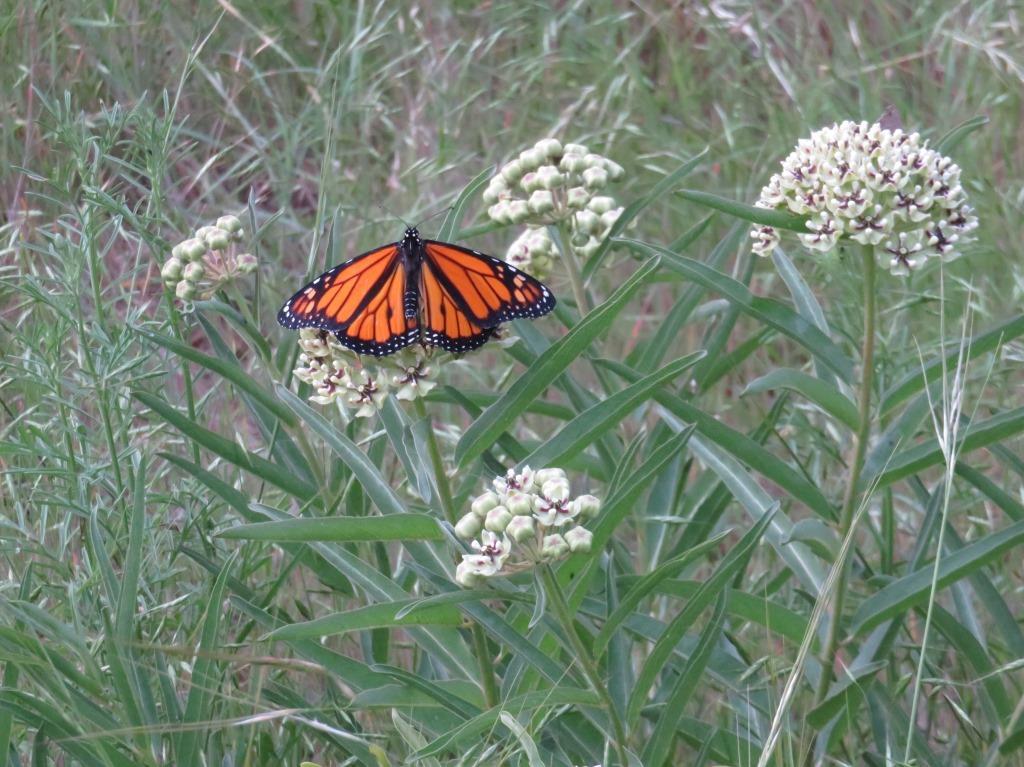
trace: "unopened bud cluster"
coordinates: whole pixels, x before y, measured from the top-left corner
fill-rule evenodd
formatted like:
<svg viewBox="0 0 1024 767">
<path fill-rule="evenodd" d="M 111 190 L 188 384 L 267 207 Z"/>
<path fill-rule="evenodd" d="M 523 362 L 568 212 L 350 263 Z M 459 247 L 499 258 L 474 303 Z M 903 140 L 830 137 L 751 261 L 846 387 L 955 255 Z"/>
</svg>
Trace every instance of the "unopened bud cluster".
<svg viewBox="0 0 1024 767">
<path fill-rule="evenodd" d="M 465 555 L 456 570 L 456 581 L 468 588 L 504 570 L 505 574 L 527 569 L 539 562 L 550 562 L 564 557 L 573 552 L 587 552 L 591 549 L 593 534 L 579 523 L 596 516 L 600 509 L 600 501 L 592 495 L 582 495 L 572 498 L 568 478 L 562 469 L 552 468 L 533 471 L 528 466 L 519 471 L 509 470 L 507 474 L 494 479 L 492 488 L 472 501 L 470 512 L 457 521 L 455 532 L 461 538 L 472 541 L 473 554 Z M 512 562 L 507 562 L 515 549 L 521 554 Z"/>
<path fill-rule="evenodd" d="M 960 182 L 960 169 L 952 160 L 929 148 L 917 133 L 886 129 L 877 124 L 845 122 L 815 131 L 808 139 L 802 139 L 762 191 L 757 206 L 808 216 L 807 232 L 798 235 L 804 247 L 824 252 L 832 250 L 842 239 L 873 246 L 893 274 L 906 275 L 932 256 L 947 261 L 955 258 L 977 222 Z M 752 231 L 754 252 L 767 256 L 778 243 L 781 235 L 773 226 L 759 226 Z"/>
<path fill-rule="evenodd" d="M 256 270 L 257 262 L 253 255 L 239 251 L 238 244 L 245 235 L 238 217 L 231 215 L 226 215 L 219 218 L 214 225 L 200 227 L 192 236 L 174 246 L 170 256 L 161 269 L 161 276 L 165 285 L 174 291 L 179 300 L 187 303 L 199 298 L 208 298 L 218 289 L 228 282 Z"/>
<path fill-rule="evenodd" d="M 393 393 L 397 399 L 410 401 L 426 395 L 436 385 L 434 367 L 428 365 L 425 350 L 420 346 L 411 346 L 390 357 L 377 359 L 373 365 L 362 364 L 355 354 L 342 345 L 326 331 L 313 328 L 300 329 L 299 343 L 302 351 L 293 374 L 300 380 L 311 385 L 315 389 L 310 401 L 323 405 L 339 402 L 353 413 L 354 417 L 372 417 L 381 408 L 388 394 Z"/>
<path fill-rule="evenodd" d="M 594 253 L 624 209 L 603 192 L 610 183 L 622 180 L 624 169 L 612 160 L 589 151 L 587 147 L 579 144 L 563 144 L 556 139 L 548 138 L 540 141 L 503 166 L 491 180 L 483 195 L 491 219 L 500 224 L 525 224 L 530 228 L 514 242 L 506 255 L 509 262 L 542 277 L 550 269 L 555 247 L 545 227 L 562 223 L 568 225 L 572 250 L 585 258 Z"/>
</svg>

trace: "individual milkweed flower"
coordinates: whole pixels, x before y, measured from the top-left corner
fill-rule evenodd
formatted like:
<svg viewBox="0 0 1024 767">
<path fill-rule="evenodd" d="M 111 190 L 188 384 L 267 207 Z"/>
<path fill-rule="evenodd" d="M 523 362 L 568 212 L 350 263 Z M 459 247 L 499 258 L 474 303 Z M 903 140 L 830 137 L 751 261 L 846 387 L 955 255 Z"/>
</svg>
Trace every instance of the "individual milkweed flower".
<svg viewBox="0 0 1024 767">
<path fill-rule="evenodd" d="M 557 254 L 557 249 L 546 227 L 527 227 L 513 242 L 506 253 L 505 260 L 514 266 L 540 279 L 547 277 L 550 272 L 554 259 Z"/>
<path fill-rule="evenodd" d="M 807 217 L 807 232 L 797 235 L 804 247 L 827 253 L 844 240 L 872 246 L 894 275 L 906 275 L 934 256 L 946 261 L 956 257 L 978 223 L 960 181 L 960 169 L 953 161 L 928 147 L 919 135 L 864 122 L 847 121 L 820 129 L 801 141 L 761 192 L 757 207 L 782 210 Z M 780 232 L 771 226 L 756 226 L 751 233 L 754 252 L 766 256 L 780 242 Z"/>
<path fill-rule="evenodd" d="M 492 484 L 499 497 L 504 502 L 507 498 L 509 494 L 515 491 L 520 491 L 526 493 L 531 493 L 535 487 L 534 473 L 529 466 L 524 466 L 518 474 L 514 469 L 510 469 L 504 476 L 495 478 Z"/>
<path fill-rule="evenodd" d="M 495 575 L 503 566 L 511 551 L 511 543 L 506 535 L 499 536 L 493 532 L 485 529 L 481 534 L 480 540 L 474 540 L 471 545 L 478 555 L 467 555 L 471 557 L 480 557 L 474 560 L 474 573 L 488 577 Z"/>
</svg>

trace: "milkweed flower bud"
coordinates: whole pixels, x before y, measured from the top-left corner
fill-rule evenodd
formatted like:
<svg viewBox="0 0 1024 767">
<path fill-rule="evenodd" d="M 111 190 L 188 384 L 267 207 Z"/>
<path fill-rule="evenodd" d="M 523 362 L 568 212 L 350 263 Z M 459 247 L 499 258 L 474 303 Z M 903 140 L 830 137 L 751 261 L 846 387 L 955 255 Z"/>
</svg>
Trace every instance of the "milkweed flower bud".
<svg viewBox="0 0 1024 767">
<path fill-rule="evenodd" d="M 537 181 L 541 189 L 548 190 L 553 190 L 564 185 L 565 178 L 556 167 L 549 165 L 542 165 L 536 173 Z"/>
<path fill-rule="evenodd" d="M 542 496 L 552 501 L 564 501 L 569 498 L 570 490 L 569 485 L 567 481 L 563 479 L 551 479 L 543 483 L 541 494 Z"/>
<path fill-rule="evenodd" d="M 531 148 L 523 151 L 519 156 L 519 161 L 522 168 L 526 173 L 536 170 L 545 162 L 546 158 L 544 154 L 535 148 Z"/>
<path fill-rule="evenodd" d="M 472 513 L 482 518 L 489 511 L 500 504 L 499 496 L 494 492 L 488 491 L 476 498 L 473 502 L 471 506 Z"/>
<path fill-rule="evenodd" d="M 183 264 L 179 258 L 173 256 L 166 261 L 161 270 L 161 275 L 164 281 L 168 283 L 175 282 L 181 278 L 183 273 Z"/>
<path fill-rule="evenodd" d="M 191 282 L 187 280 L 180 280 L 175 287 L 175 293 L 178 298 L 183 301 L 191 301 L 195 299 L 197 292 L 195 285 Z"/>
<path fill-rule="evenodd" d="M 481 584 L 484 578 L 480 571 L 483 567 L 487 566 L 487 562 L 486 558 L 478 556 L 467 556 L 457 565 L 455 578 L 457 583 L 466 588 L 472 588 Z"/>
<path fill-rule="evenodd" d="M 797 235 L 804 247 L 827 253 L 845 240 L 872 246 L 894 275 L 906 275 L 933 256 L 947 261 L 959 255 L 959 248 L 977 226 L 977 219 L 968 203 L 960 181 L 960 168 L 948 158 L 928 147 L 919 134 L 883 128 L 878 124 L 845 122 L 820 129 L 801 141 L 762 191 L 756 206 L 807 216 L 807 232 Z M 751 233 L 754 252 L 766 256 L 780 241 L 779 231 L 769 226 L 756 226 Z"/>
<path fill-rule="evenodd" d="M 568 190 L 567 195 L 567 205 L 570 210 L 582 210 L 587 204 L 590 198 L 590 193 L 583 187 L 573 187 Z"/>
<path fill-rule="evenodd" d="M 194 262 L 184 266 L 183 275 L 184 279 L 197 284 L 205 275 L 205 269 L 202 263 L 198 262 Z"/>
<path fill-rule="evenodd" d="M 549 481 L 562 481 L 567 483 L 568 479 L 564 470 L 559 468 L 546 468 L 537 471 L 534 476 L 534 481 L 542 486 Z"/>
<path fill-rule="evenodd" d="M 515 516 L 509 523 L 505 530 L 509 537 L 515 542 L 520 543 L 534 539 L 536 532 L 534 519 L 529 516 Z"/>
<path fill-rule="evenodd" d="M 513 516 L 505 506 L 496 506 L 487 512 L 484 523 L 486 529 L 496 533 L 500 533 L 504 532 Z"/>
<path fill-rule="evenodd" d="M 546 190 L 539 190 L 532 193 L 528 202 L 529 209 L 534 213 L 539 214 L 547 213 L 555 209 L 555 204 L 554 198 L 551 192 Z"/>
<path fill-rule="evenodd" d="M 570 550 L 575 553 L 585 553 L 591 550 L 593 538 L 593 533 L 585 528 L 581 527 L 575 527 L 564 534 L 564 539 Z"/>
<path fill-rule="evenodd" d="M 602 189 L 609 183 L 608 174 L 604 167 L 598 166 L 592 166 L 583 171 L 582 176 L 585 187 L 590 190 L 597 190 Z"/>
<path fill-rule="evenodd" d="M 561 534 L 552 534 L 544 537 L 541 550 L 542 557 L 550 560 L 560 558 L 569 552 L 569 545 Z"/>
<path fill-rule="evenodd" d="M 593 495 L 585 494 L 575 498 L 572 502 L 574 516 L 578 515 L 586 519 L 591 519 L 597 516 L 601 507 L 601 501 Z"/>
<path fill-rule="evenodd" d="M 465 540 L 470 540 L 479 535 L 483 527 L 479 516 L 471 512 L 465 515 L 459 519 L 454 528 L 456 535 Z"/>
<path fill-rule="evenodd" d="M 523 223 L 530 219 L 531 213 L 526 202 L 521 200 L 513 200 L 508 204 L 509 214 L 509 218 L 511 222 L 516 224 Z"/>
<path fill-rule="evenodd" d="M 500 177 L 508 184 L 514 184 L 522 178 L 524 172 L 521 161 L 517 159 L 509 162 L 501 169 Z"/>
<path fill-rule="evenodd" d="M 243 273 L 250 273 L 254 271 L 258 268 L 258 263 L 256 258 L 253 254 L 243 253 L 238 256 L 237 259 L 238 269 Z"/>
<path fill-rule="evenodd" d="M 534 149 L 538 150 L 548 158 L 555 158 L 560 156 L 563 152 L 563 148 L 559 140 L 552 138 L 547 138 L 537 142 Z"/>
<path fill-rule="evenodd" d="M 230 237 L 228 233 L 218 228 L 214 228 L 206 237 L 206 241 L 210 249 L 218 251 L 227 249 L 230 244 Z"/>
<path fill-rule="evenodd" d="M 203 258 L 207 251 L 205 243 L 196 237 L 185 241 L 181 245 L 182 251 L 185 258 L 190 261 L 197 261 Z"/>
<path fill-rule="evenodd" d="M 216 222 L 216 227 L 232 235 L 242 233 L 242 227 L 241 223 L 237 217 L 229 214 L 219 217 Z"/>
<path fill-rule="evenodd" d="M 517 491 L 513 491 L 506 499 L 505 506 L 511 514 L 516 516 L 529 515 L 533 513 L 533 501 L 531 495 L 527 493 Z"/>
</svg>

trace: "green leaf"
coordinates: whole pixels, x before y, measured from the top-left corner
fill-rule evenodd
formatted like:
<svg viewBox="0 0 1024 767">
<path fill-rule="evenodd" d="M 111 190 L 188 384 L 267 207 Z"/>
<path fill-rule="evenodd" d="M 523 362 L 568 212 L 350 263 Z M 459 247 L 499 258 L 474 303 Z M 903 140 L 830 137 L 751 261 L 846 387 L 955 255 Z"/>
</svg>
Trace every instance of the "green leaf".
<svg viewBox="0 0 1024 767">
<path fill-rule="evenodd" d="M 667 410 L 685 424 L 695 424 L 698 432 L 752 468 L 782 487 L 825 519 L 833 519 L 836 515 L 831 505 L 816 485 L 753 440 L 677 396 L 664 392 L 655 392 L 655 399 Z M 623 365 L 609 362 L 606 366 L 628 381 L 638 380 L 639 374 Z"/>
<path fill-rule="evenodd" d="M 948 155 L 957 147 L 972 133 L 988 124 L 989 118 L 982 115 L 978 115 L 961 123 L 942 136 L 934 145 L 934 149 L 941 154 Z"/>
<path fill-rule="evenodd" d="M 397 602 L 380 603 L 324 616 L 314 620 L 286 625 L 274 630 L 264 638 L 277 641 L 311 639 L 369 629 L 414 625 L 437 625 L 460 626 L 463 620 L 461 613 L 455 606 L 443 604 L 423 607 L 411 612 L 406 609 L 422 600 L 404 600 Z M 406 610 L 404 617 L 399 617 L 398 612 Z"/>
<path fill-rule="evenodd" d="M 136 332 L 153 343 L 164 348 L 180 357 L 203 367 L 217 374 L 251 396 L 279 419 L 290 426 L 294 426 L 298 423 L 294 415 L 278 401 L 265 389 L 259 385 L 253 377 L 251 372 L 244 369 L 238 364 L 229 362 L 203 353 L 188 345 L 166 336 L 141 328 L 136 328 Z"/>
<path fill-rule="evenodd" d="M 660 712 L 643 752 L 642 763 L 646 765 L 664 764 L 670 755 L 670 750 L 676 734 L 676 725 L 704 673 L 714 648 L 719 639 L 724 624 L 728 591 L 724 589 L 718 596 L 714 613 L 704 628 L 688 660 L 675 678 L 668 681 L 665 686 L 669 687 L 666 703 Z"/>
<path fill-rule="evenodd" d="M 699 153 L 686 161 L 676 169 L 659 180 L 652 189 L 640 198 L 627 205 L 618 217 L 597 249 L 584 266 L 582 276 L 585 282 L 589 281 L 603 262 L 609 250 L 618 236 L 641 212 L 674 188 L 679 182 L 696 168 L 707 155 L 708 149 L 706 148 Z"/>
<path fill-rule="evenodd" d="M 276 391 L 279 398 L 304 422 L 317 434 L 321 436 L 327 444 L 348 468 L 352 471 L 354 476 L 380 511 L 386 515 L 405 513 L 405 507 L 377 468 L 355 444 L 319 414 L 288 389 L 278 384 Z"/>
<path fill-rule="evenodd" d="M 964 433 L 959 451 L 962 456 L 974 450 L 998 443 L 1024 432 L 1024 406 L 998 414 L 984 421 L 971 423 Z M 913 475 L 933 466 L 941 464 L 944 460 L 942 451 L 936 439 L 932 439 L 901 452 L 893 459 L 877 479 L 878 486 L 884 486 Z M 865 474 L 861 479 L 861 487 L 866 487 L 875 481 L 875 477 Z"/>
<path fill-rule="evenodd" d="M 465 208 L 469 201 L 490 178 L 494 173 L 495 169 L 492 165 L 481 172 L 467 184 L 451 207 L 442 224 L 437 235 L 438 240 L 447 242 L 452 240 L 454 234 L 459 227 L 464 214 Z"/>
<path fill-rule="evenodd" d="M 856 634 L 866 631 L 883 622 L 900 614 L 929 596 L 934 566 L 928 565 L 890 583 L 864 601 L 857 610 L 852 621 L 852 631 Z M 1024 543 L 1024 522 L 1017 522 L 1004 529 L 973 542 L 954 552 L 943 556 L 938 573 L 938 588 L 943 588 L 994 562 L 1007 551 Z"/>
<path fill-rule="evenodd" d="M 190 688 L 182 720 L 183 729 L 176 735 L 175 762 L 179 764 L 195 764 L 199 762 L 198 754 L 201 738 L 212 720 L 216 718 L 213 712 L 213 701 L 220 686 L 216 670 L 218 662 L 216 658 L 221 649 L 220 626 L 224 612 L 222 602 L 227 578 L 235 559 L 233 554 L 224 564 L 206 600 L 205 613 L 195 659 L 192 668 Z"/>
<path fill-rule="evenodd" d="M 600 704 L 600 700 L 596 694 L 588 690 L 563 686 L 552 688 L 510 697 L 498 706 L 487 710 L 455 729 L 442 735 L 409 757 L 410 762 L 437 755 L 452 750 L 459 751 L 462 744 L 472 741 L 479 742 L 481 735 L 493 730 L 500 721 L 500 714 L 507 711 L 511 713 L 532 712 L 539 709 L 567 706 L 575 707 L 584 706 L 595 707 Z"/>
<path fill-rule="evenodd" d="M 590 344 L 596 337 L 610 326 L 636 289 L 646 282 L 658 268 L 659 261 L 653 258 L 635 272 L 609 299 L 589 313 L 562 338 L 557 341 L 522 374 L 497 401 L 486 409 L 467 429 L 456 447 L 455 460 L 461 468 L 493 445 L 503 433 L 520 415 Z"/>
<path fill-rule="evenodd" d="M 756 379 L 747 385 L 741 396 L 777 389 L 785 389 L 794 391 L 815 404 L 827 413 L 852 429 L 857 429 L 858 414 L 856 405 L 836 388 L 826 381 L 796 370 L 785 368 L 780 368 Z"/>
<path fill-rule="evenodd" d="M 783 211 L 764 208 L 753 206 L 706 192 L 695 190 L 684 189 L 675 192 L 680 197 L 755 224 L 771 226 L 776 228 L 804 233 L 808 231 L 806 225 L 808 217 L 800 216 Z"/>
<path fill-rule="evenodd" d="M 654 570 L 638 580 L 622 598 L 614 611 L 610 614 L 593 642 L 593 652 L 595 660 L 599 660 L 608 644 L 623 622 L 638 606 L 643 599 L 656 591 L 662 581 L 673 577 L 705 553 L 719 544 L 724 537 L 730 534 L 732 530 L 726 530 L 662 564 Z"/>
<path fill-rule="evenodd" d="M 142 391 L 134 391 L 132 395 L 197 444 L 218 455 L 234 465 L 276 486 L 304 502 L 316 496 L 316 488 L 297 477 L 293 473 L 278 464 L 247 451 L 236 443 L 199 425 L 158 396 Z"/>
<path fill-rule="evenodd" d="M 697 592 L 667 626 L 647 656 L 639 673 L 627 709 L 626 720 L 629 728 L 635 725 L 656 679 L 664 670 L 677 645 L 699 614 L 729 586 L 729 582 L 744 568 L 755 547 L 774 515 L 775 508 L 766 512 L 723 557 L 712 575 L 703 582 Z"/>
<path fill-rule="evenodd" d="M 926 384 L 936 380 L 941 376 L 944 370 L 956 369 L 960 352 L 960 344 L 958 338 L 953 350 L 945 356 L 945 365 L 940 357 L 925 365 L 924 371 L 917 367 L 882 394 L 879 409 L 882 416 L 886 415 L 902 402 L 923 390 Z M 967 341 L 964 361 L 972 360 L 980 355 L 994 350 L 1006 343 L 1024 334 L 1024 313 L 1000 325 L 976 335 Z"/>
<path fill-rule="evenodd" d="M 557 466 L 566 458 L 582 452 L 606 431 L 618 425 L 623 418 L 635 409 L 648 401 L 652 392 L 669 383 L 704 357 L 706 352 L 699 351 L 681 358 L 665 366 L 656 372 L 644 377 L 581 413 L 552 437 L 519 462 L 519 466 L 527 465 L 538 466 Z"/>
<path fill-rule="evenodd" d="M 645 255 L 661 256 L 664 266 L 722 295 L 751 317 L 778 330 L 806 349 L 825 364 L 843 380 L 853 380 L 853 364 L 841 351 L 818 327 L 783 304 L 775 300 L 754 296 L 747 287 L 740 282 L 698 261 L 674 253 L 661 247 L 630 239 L 619 239 L 621 243 L 632 249 Z"/>
<path fill-rule="evenodd" d="M 220 531 L 217 536 L 228 539 L 300 542 L 331 542 L 438 540 L 445 538 L 436 518 L 426 514 L 396 513 L 377 517 L 332 517 L 304 518 L 239 525 Z"/>
</svg>

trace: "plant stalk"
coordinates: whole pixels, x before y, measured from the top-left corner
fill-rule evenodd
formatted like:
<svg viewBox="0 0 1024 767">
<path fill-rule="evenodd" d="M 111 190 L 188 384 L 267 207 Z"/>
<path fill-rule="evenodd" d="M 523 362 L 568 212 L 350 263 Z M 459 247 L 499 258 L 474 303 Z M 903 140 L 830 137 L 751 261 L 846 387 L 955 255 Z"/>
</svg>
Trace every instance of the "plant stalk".
<svg viewBox="0 0 1024 767">
<path fill-rule="evenodd" d="M 569 605 L 554 573 L 548 564 L 540 565 L 545 589 L 548 597 L 548 602 L 561 626 L 590 685 L 600 698 L 606 710 L 614 732 L 614 745 L 621 767 L 628 767 L 629 763 L 625 742 L 625 731 L 622 722 L 590 651 L 577 631 Z"/>
<path fill-rule="evenodd" d="M 561 244 L 561 251 L 570 281 L 573 294 L 579 314 L 581 318 L 589 312 L 590 307 L 577 258 L 570 241 L 571 235 L 568 226 L 562 225 L 559 229 Z"/>
<path fill-rule="evenodd" d="M 873 246 L 864 245 L 861 250 L 863 273 L 864 332 L 861 357 L 862 366 L 858 402 L 859 417 L 854 456 L 850 468 L 840 514 L 840 539 L 844 541 L 851 531 L 858 499 L 857 488 L 863 468 L 872 423 L 871 394 L 873 385 L 876 314 L 875 285 L 876 258 Z M 846 556 L 838 565 L 840 569 L 834 596 L 834 606 L 828 632 L 819 681 L 815 697 L 815 707 L 824 701 L 831 681 L 838 647 L 850 565 Z"/>
<path fill-rule="evenodd" d="M 500 702 L 500 693 L 491 655 L 487 647 L 486 635 L 478 622 L 473 621 L 471 628 L 472 639 L 481 679 L 485 702 L 489 708 L 495 707 Z M 432 425 L 428 422 L 427 435 L 427 445 L 434 475 L 438 499 L 443 515 L 450 524 L 454 525 L 458 517 L 443 460 Z M 417 416 L 422 419 L 430 419 L 422 398 L 415 398 L 414 409 Z"/>
</svg>

